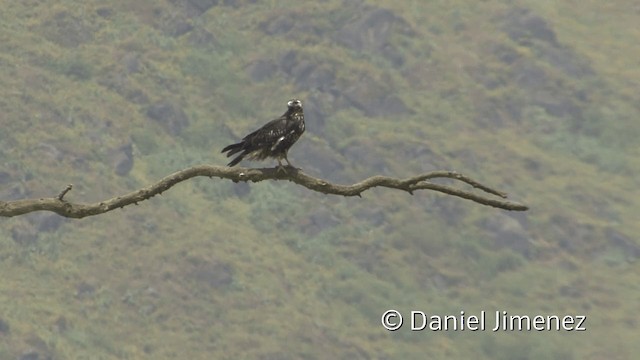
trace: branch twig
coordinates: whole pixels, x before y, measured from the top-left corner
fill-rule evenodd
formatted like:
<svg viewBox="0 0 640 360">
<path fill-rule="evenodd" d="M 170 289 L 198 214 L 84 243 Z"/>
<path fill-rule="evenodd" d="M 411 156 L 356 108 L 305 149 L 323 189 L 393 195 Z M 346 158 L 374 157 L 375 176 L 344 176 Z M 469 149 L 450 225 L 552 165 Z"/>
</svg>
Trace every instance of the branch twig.
<svg viewBox="0 0 640 360">
<path fill-rule="evenodd" d="M 382 176 L 374 176 L 352 185 L 339 185 L 308 175 L 297 169 L 288 167 L 286 173 L 273 168 L 235 168 L 203 165 L 189 168 L 179 171 L 165 177 L 156 183 L 125 195 L 91 204 L 73 203 L 62 199 L 73 187 L 69 184 L 57 197 L 49 198 L 17 200 L 13 201 L 0 201 L 0 217 L 12 217 L 36 211 L 51 211 L 68 218 L 82 218 L 100 214 L 146 200 L 167 190 L 180 182 L 199 176 L 216 177 L 229 179 L 235 182 L 244 181 L 258 182 L 265 180 L 288 180 L 311 190 L 327 194 L 347 196 L 361 196 L 362 192 L 374 187 L 384 187 L 406 191 L 412 194 L 415 190 L 433 190 L 473 201 L 480 204 L 513 211 L 524 211 L 529 208 L 525 205 L 504 199 L 508 196 L 499 191 L 487 187 L 468 177 L 453 171 L 436 171 L 405 179 L 400 179 Z M 449 186 L 437 184 L 427 181 L 436 178 L 448 178 L 458 180 L 502 199 L 490 198 Z"/>
<path fill-rule="evenodd" d="M 57 197 L 58 200 L 63 201 L 64 196 L 71 190 L 72 190 L 73 185 L 71 184 L 70 184 L 64 189 L 63 189 Z"/>
</svg>

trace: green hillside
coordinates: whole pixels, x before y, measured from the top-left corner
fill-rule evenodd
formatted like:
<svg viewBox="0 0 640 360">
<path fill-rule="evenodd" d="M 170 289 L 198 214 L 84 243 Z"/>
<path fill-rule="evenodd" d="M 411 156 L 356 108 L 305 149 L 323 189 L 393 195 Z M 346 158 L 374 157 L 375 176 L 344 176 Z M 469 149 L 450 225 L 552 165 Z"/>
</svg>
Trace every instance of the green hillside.
<svg viewBox="0 0 640 360">
<path fill-rule="evenodd" d="M 425 1 L 262 1 L 240 0 L 40 1 L 4 2 L 0 17 L 0 200 L 53 197 L 71 182 L 75 186 L 65 199 L 88 203 L 123 194 L 154 182 L 167 174 L 194 165 L 227 163 L 220 149 L 285 111 L 287 100 L 296 96 L 304 102 L 307 131 L 290 152 L 290 160 L 307 173 L 339 183 L 352 183 L 373 175 L 406 177 L 434 170 L 456 170 L 502 191 L 531 208 L 526 212 L 507 212 L 434 192 L 408 193 L 376 188 L 355 199 L 326 196 L 283 181 L 245 184 L 216 179 L 193 179 L 138 205 L 78 221 L 45 212 L 0 219 L 0 359 L 634 359 L 639 352 L 640 260 L 640 100 L 640 7 L 632 1 Z M 505 311 L 514 315 L 585 315 L 587 331 L 493 332 L 384 330 L 379 319 L 387 309 L 417 310 L 436 315 Z M 275 162 L 243 162 L 242 166 L 274 166 Z"/>
</svg>

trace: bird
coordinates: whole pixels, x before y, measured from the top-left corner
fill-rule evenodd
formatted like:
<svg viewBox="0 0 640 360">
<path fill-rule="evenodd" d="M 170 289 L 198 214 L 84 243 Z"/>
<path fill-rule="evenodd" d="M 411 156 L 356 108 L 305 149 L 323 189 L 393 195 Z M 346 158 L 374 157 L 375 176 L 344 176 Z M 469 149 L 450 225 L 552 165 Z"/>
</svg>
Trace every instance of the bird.
<svg viewBox="0 0 640 360">
<path fill-rule="evenodd" d="M 289 167 L 293 167 L 287 156 L 288 151 L 304 132 L 305 128 L 304 116 L 302 102 L 298 99 L 292 99 L 287 102 L 288 109 L 283 115 L 276 119 L 270 121 L 260 128 L 245 136 L 240 142 L 224 147 L 221 152 L 226 154 L 227 158 L 238 153 L 240 154 L 229 162 L 227 166 L 232 167 L 236 165 L 246 157 L 251 160 L 263 160 L 267 158 L 275 158 L 278 162 L 277 170 L 284 169 L 282 160 L 286 161 Z"/>
</svg>

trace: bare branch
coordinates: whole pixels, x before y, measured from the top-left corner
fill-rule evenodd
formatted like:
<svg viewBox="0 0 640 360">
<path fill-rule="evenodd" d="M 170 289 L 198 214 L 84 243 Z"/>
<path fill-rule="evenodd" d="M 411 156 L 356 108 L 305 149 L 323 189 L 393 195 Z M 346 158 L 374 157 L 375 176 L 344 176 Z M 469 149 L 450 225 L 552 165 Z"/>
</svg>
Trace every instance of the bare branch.
<svg viewBox="0 0 640 360">
<path fill-rule="evenodd" d="M 258 182 L 265 180 L 288 180 L 314 191 L 329 194 L 361 197 L 361 193 L 373 187 L 384 187 L 406 191 L 412 194 L 417 190 L 433 190 L 473 201 L 485 205 L 512 211 L 524 211 L 529 208 L 525 205 L 504 199 L 507 195 L 483 185 L 468 177 L 453 171 L 436 171 L 405 179 L 400 179 L 382 176 L 374 176 L 352 185 L 343 185 L 333 184 L 325 180 L 310 176 L 297 169 L 290 167 L 285 168 L 286 172 L 277 170 L 277 168 L 236 168 L 203 165 L 189 168 L 179 171 L 165 177 L 156 183 L 128 194 L 91 204 L 73 203 L 62 199 L 73 187 L 69 184 L 57 197 L 8 201 L 0 201 L 0 217 L 11 217 L 25 214 L 36 211 L 51 211 L 65 217 L 74 218 L 81 218 L 100 214 L 146 200 L 167 190 L 176 184 L 194 177 L 200 176 L 225 178 L 235 182 L 244 181 Z M 444 185 L 437 184 L 427 181 L 436 178 L 450 178 L 466 183 L 485 192 L 499 197 L 503 199 L 489 198 L 470 192 Z"/>
<path fill-rule="evenodd" d="M 73 185 L 71 184 L 70 184 L 64 189 L 63 189 L 57 197 L 58 200 L 63 201 L 64 196 L 71 190 L 72 190 Z"/>
</svg>

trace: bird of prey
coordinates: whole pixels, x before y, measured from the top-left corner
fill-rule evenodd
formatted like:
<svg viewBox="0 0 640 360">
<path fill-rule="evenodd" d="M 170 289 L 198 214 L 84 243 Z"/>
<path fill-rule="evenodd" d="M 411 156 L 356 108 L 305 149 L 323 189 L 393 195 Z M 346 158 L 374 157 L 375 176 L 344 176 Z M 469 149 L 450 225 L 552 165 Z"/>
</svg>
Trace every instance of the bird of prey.
<svg viewBox="0 0 640 360">
<path fill-rule="evenodd" d="M 293 144 L 298 140 L 305 130 L 304 114 L 301 101 L 297 99 L 288 100 L 288 109 L 282 116 L 269 122 L 259 129 L 245 136 L 240 142 L 226 146 L 222 151 L 229 157 L 237 153 L 241 153 L 227 164 L 231 167 L 236 165 L 246 157 L 252 160 L 262 160 L 268 158 L 275 158 L 278 162 L 278 169 L 284 169 L 281 159 L 284 159 L 290 167 L 292 166 L 287 157 L 287 153 Z"/>
</svg>

